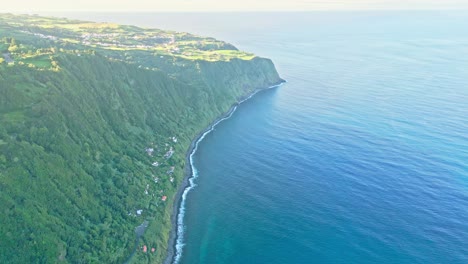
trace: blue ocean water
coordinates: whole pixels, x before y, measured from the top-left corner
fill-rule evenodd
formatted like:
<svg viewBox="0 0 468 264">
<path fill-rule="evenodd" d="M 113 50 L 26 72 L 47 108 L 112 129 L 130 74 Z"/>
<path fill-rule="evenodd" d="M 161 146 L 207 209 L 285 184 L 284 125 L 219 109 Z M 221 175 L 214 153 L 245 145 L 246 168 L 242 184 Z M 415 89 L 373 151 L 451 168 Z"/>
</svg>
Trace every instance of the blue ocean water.
<svg viewBox="0 0 468 264">
<path fill-rule="evenodd" d="M 145 14 L 137 16 L 128 14 L 94 14 L 98 19 L 194 32 L 230 41 L 239 47 L 273 59 L 281 75 L 289 82 L 282 87 L 261 92 L 241 105 L 231 118 L 218 125 L 200 144 L 194 158 L 194 164 L 198 171 L 197 186 L 187 196 L 185 223 L 185 245 L 180 263 L 452 263 L 468 263 L 468 12 L 344 12 L 209 14 Z"/>
</svg>

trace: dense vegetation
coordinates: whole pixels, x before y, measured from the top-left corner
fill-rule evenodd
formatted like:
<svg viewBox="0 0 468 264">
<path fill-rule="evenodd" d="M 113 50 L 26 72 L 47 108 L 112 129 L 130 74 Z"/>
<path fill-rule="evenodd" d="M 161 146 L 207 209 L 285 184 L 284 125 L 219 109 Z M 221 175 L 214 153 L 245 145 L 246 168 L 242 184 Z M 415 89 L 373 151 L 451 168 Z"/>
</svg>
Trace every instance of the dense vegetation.
<svg viewBox="0 0 468 264">
<path fill-rule="evenodd" d="M 123 263 L 135 248 L 136 228 L 147 220 L 149 225 L 138 243 L 132 263 L 161 263 L 166 253 L 174 195 L 183 178 L 185 155 L 191 140 L 216 117 L 223 113 L 237 100 L 257 88 L 266 87 L 281 81 L 271 61 L 239 51 L 231 45 L 217 40 L 179 33 L 125 26 L 29 16 L 4 15 L 0 15 L 0 210 L 0 263 Z M 147 253 L 141 249 L 147 245 Z"/>
</svg>

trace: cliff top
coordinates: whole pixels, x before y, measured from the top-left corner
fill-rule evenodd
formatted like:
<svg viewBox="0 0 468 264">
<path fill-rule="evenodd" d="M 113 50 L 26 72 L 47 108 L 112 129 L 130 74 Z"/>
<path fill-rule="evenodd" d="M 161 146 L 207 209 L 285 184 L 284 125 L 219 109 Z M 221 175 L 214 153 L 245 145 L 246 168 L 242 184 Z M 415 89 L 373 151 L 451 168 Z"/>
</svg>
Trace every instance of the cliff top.
<svg viewBox="0 0 468 264">
<path fill-rule="evenodd" d="M 100 23 L 32 15 L 0 14 L 0 49 L 1 53 L 0 61 L 12 64 L 24 64 L 41 69 L 57 69 L 57 64 L 53 57 L 58 53 L 66 53 L 78 56 L 85 54 L 93 54 L 97 51 L 110 59 L 138 64 L 144 67 L 149 67 L 141 59 L 141 55 L 159 58 L 169 57 L 175 60 L 204 61 L 228 61 L 232 59 L 250 60 L 255 57 L 253 54 L 240 51 L 231 44 L 211 38 L 197 36 L 192 34 L 108 23 Z"/>
</svg>

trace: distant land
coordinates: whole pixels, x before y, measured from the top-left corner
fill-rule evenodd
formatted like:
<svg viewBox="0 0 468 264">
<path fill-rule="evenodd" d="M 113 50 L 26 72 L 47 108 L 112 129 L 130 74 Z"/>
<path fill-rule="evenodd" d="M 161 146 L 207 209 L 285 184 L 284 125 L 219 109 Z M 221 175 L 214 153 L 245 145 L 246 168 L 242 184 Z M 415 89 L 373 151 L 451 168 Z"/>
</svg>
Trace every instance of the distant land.
<svg viewBox="0 0 468 264">
<path fill-rule="evenodd" d="M 98 23 L 30 15 L 0 14 L 0 211 L 0 235 L 0 263 L 162 263 L 173 245 L 169 241 L 179 194 L 186 175 L 186 155 L 193 140 L 214 121 L 239 101 L 256 91 L 282 82 L 271 60 L 241 51 L 229 43 L 190 34 L 106 23 Z"/>
</svg>

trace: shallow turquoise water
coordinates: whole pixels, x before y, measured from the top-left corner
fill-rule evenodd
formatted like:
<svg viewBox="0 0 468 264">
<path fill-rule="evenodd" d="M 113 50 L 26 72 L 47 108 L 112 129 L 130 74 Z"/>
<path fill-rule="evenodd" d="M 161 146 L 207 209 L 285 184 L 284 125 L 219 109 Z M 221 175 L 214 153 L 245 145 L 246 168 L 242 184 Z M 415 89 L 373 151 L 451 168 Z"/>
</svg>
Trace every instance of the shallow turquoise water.
<svg viewBox="0 0 468 264">
<path fill-rule="evenodd" d="M 199 172 L 196 188 L 189 193 L 187 203 L 185 245 L 181 263 L 468 263 L 468 75 L 468 15 L 461 12 L 374 12 L 349 13 L 344 12 L 287 14 L 144 14 L 139 16 L 123 14 L 93 14 L 101 19 L 189 31 L 213 36 L 233 42 L 239 47 L 273 59 L 287 84 L 280 88 L 263 92 L 243 104 L 230 119 L 222 123 L 202 141 L 195 156 L 195 165 Z"/>
</svg>

